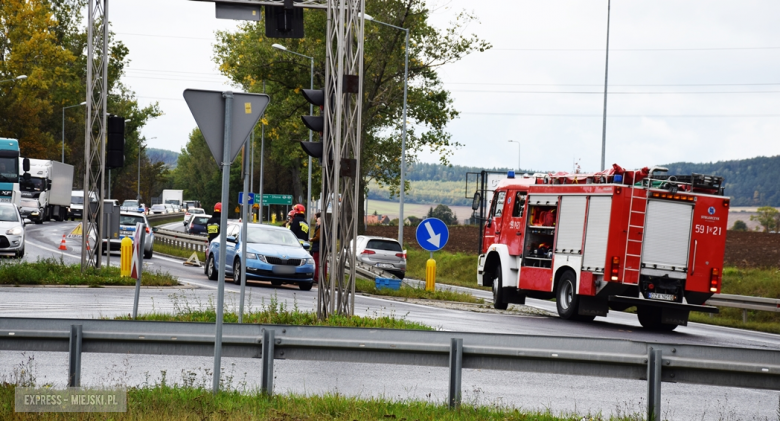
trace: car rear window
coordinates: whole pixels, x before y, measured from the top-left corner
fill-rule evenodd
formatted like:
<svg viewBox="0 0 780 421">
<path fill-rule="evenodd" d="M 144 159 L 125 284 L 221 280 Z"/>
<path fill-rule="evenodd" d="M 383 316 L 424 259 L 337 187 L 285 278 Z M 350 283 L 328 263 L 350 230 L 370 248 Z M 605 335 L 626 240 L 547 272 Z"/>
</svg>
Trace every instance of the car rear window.
<svg viewBox="0 0 780 421">
<path fill-rule="evenodd" d="M 193 224 L 201 225 L 205 225 L 208 221 L 209 218 L 207 217 L 194 217 L 193 220 Z"/>
<path fill-rule="evenodd" d="M 399 252 L 402 252 L 403 250 L 399 243 L 395 241 L 381 240 L 369 240 L 369 241 L 366 247 L 367 249 L 380 250 Z"/>
<path fill-rule="evenodd" d="M 143 217 L 139 216 L 135 216 L 121 215 L 120 218 L 120 225 L 125 225 L 134 226 L 138 223 L 146 223 Z"/>
<path fill-rule="evenodd" d="M 195 208 L 189 210 L 189 213 L 194 214 L 205 214 L 205 212 L 203 209 Z"/>
<path fill-rule="evenodd" d="M 154 210 L 164 210 L 165 208 L 165 206 L 161 205 L 153 205 L 152 208 Z"/>
</svg>

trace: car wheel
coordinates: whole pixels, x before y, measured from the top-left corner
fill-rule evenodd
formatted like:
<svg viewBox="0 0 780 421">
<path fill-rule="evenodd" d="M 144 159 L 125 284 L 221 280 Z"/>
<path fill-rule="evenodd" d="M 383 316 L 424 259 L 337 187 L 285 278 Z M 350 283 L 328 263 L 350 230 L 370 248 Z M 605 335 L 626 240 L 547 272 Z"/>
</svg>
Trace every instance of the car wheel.
<svg viewBox="0 0 780 421">
<path fill-rule="evenodd" d="M 149 259 L 153 258 L 153 245 L 148 252 L 146 251 L 144 251 L 144 259 Z"/>
<path fill-rule="evenodd" d="M 217 280 L 218 278 L 218 273 L 215 267 L 215 264 L 213 255 L 214 254 L 210 255 L 206 265 L 206 274 L 208 279 L 211 280 Z"/>
<path fill-rule="evenodd" d="M 493 303 L 494 308 L 500 310 L 506 310 L 509 304 L 503 301 L 502 287 L 503 289 L 502 280 L 502 271 L 500 266 L 497 266 L 495 276 L 492 283 Z"/>
<path fill-rule="evenodd" d="M 25 251 L 25 250 L 23 247 L 20 251 L 16 252 L 16 256 L 17 258 L 21 258 L 24 257 Z"/>
<path fill-rule="evenodd" d="M 561 277 L 558 284 L 556 295 L 556 305 L 558 313 L 561 319 L 570 320 L 577 319 L 578 313 L 579 298 L 576 292 L 576 283 L 574 273 L 570 271 L 566 271 Z"/>
<path fill-rule="evenodd" d="M 305 283 L 300 283 L 299 285 L 299 289 L 303 291 L 309 291 L 311 290 L 313 286 L 313 282 L 307 282 Z"/>
<path fill-rule="evenodd" d="M 234 260 L 233 269 L 233 280 L 234 284 L 239 285 L 241 285 L 241 263 L 239 259 Z"/>
</svg>

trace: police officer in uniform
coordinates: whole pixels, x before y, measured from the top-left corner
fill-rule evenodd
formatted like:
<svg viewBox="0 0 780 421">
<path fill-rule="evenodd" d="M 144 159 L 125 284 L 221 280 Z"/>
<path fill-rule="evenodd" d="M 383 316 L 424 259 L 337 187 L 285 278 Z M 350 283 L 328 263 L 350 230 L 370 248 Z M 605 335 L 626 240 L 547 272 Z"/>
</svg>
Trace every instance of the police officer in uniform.
<svg viewBox="0 0 780 421">
<path fill-rule="evenodd" d="M 222 207 L 222 203 L 216 203 L 214 207 L 214 211 L 212 215 L 208 220 L 206 225 L 207 225 L 208 238 L 209 242 L 218 237 L 220 233 L 221 213 Z"/>
<path fill-rule="evenodd" d="M 296 235 L 300 242 L 305 242 L 309 240 L 309 226 L 305 218 L 305 207 L 301 204 L 297 204 L 292 208 L 295 213 L 293 217 L 289 227 L 292 232 Z"/>
</svg>

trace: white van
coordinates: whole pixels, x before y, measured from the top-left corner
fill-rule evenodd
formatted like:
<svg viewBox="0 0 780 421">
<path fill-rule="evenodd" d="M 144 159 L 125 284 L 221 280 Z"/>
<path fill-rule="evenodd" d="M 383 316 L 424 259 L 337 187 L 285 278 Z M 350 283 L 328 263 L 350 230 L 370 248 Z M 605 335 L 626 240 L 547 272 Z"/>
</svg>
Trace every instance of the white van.
<svg viewBox="0 0 780 421">
<path fill-rule="evenodd" d="M 71 196 L 71 204 L 67 212 L 67 218 L 72 221 L 76 218 L 83 218 L 84 198 L 84 194 L 83 190 L 73 190 Z M 91 198 L 90 202 L 97 202 L 97 195 L 91 192 L 90 196 Z"/>
</svg>

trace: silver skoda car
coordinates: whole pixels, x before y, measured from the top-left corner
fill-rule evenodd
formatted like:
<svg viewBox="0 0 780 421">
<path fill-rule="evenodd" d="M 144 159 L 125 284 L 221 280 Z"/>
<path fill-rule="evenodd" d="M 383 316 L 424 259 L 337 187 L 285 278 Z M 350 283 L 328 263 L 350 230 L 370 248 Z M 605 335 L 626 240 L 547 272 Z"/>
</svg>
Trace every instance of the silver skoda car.
<svg viewBox="0 0 780 421">
<path fill-rule="evenodd" d="M 24 221 L 15 205 L 11 203 L 0 203 L 0 255 L 7 256 L 23 257 L 25 249 L 25 238 Z"/>
</svg>

